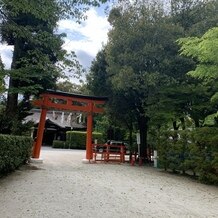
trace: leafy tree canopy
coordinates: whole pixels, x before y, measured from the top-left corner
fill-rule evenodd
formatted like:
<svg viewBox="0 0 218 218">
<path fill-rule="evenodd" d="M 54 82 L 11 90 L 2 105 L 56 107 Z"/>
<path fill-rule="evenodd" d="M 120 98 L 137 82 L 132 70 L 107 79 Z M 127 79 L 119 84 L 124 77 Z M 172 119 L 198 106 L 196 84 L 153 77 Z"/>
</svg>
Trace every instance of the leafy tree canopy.
<svg viewBox="0 0 218 218">
<path fill-rule="evenodd" d="M 63 77 L 66 71 L 76 74 L 81 72 L 81 67 L 77 60 L 73 52 L 69 54 L 62 47 L 65 34 L 57 34 L 57 22 L 61 19 L 72 18 L 79 22 L 80 20 L 85 18 L 84 12 L 91 6 L 97 6 L 105 0 L 93 0 L 95 1 L 82 0 L 77 1 L 65 0 L 0 0 L 0 36 L 1 41 L 14 46 L 13 58 L 11 68 L 7 73 L 10 79 L 8 93 L 6 110 L 5 112 L 8 126 L 5 132 L 10 133 L 13 128 L 13 122 L 16 118 L 20 122 L 24 118 L 22 110 L 30 110 L 23 106 L 23 104 L 18 105 L 18 94 L 23 94 L 23 102 L 28 102 L 31 95 L 37 94 L 47 88 L 54 88 L 58 78 Z"/>
<path fill-rule="evenodd" d="M 197 36 L 201 35 L 209 29 L 215 26 L 217 26 L 218 22 L 218 1 L 216 0 L 171 0 L 170 3 L 171 3 L 171 7 L 170 11 L 172 18 L 173 23 L 177 23 L 182 27 L 183 27 L 186 33 L 186 36 Z"/>
<path fill-rule="evenodd" d="M 185 38 L 178 40 L 178 41 L 181 46 L 181 54 L 196 59 L 198 62 L 197 66 L 195 70 L 189 72 L 188 74 L 194 77 L 211 81 L 211 80 L 218 79 L 218 28 L 216 27 L 215 27 L 206 32 L 203 36 L 199 38 L 197 37 L 191 37 Z"/>
<path fill-rule="evenodd" d="M 80 93 L 80 92 L 82 88 L 82 86 L 71 82 L 67 80 L 63 81 L 59 81 L 56 85 L 56 88 L 61 91 L 65 92 L 74 93 Z"/>
<path fill-rule="evenodd" d="M 53 22 L 56 19 L 64 19 L 71 18 L 75 19 L 79 22 L 80 20 L 85 18 L 85 16 L 84 12 L 88 10 L 90 6 L 100 6 L 101 3 L 105 3 L 107 1 L 105 0 L 79 0 L 75 1 L 71 0 L 40 0 L 40 2 L 33 0 L 1 0 L 0 3 L 0 8 L 2 17 L 4 17 L 4 11 L 6 8 L 10 8 L 10 9 L 12 16 L 16 16 L 22 13 L 26 14 L 31 13 L 36 17 L 45 21 L 49 20 L 52 25 L 57 24 Z"/>
<path fill-rule="evenodd" d="M 189 72 L 187 74 L 191 76 L 199 79 L 213 86 L 215 85 L 217 88 L 218 76 L 218 28 L 216 27 L 209 30 L 201 37 L 193 37 L 183 38 L 179 40 L 178 41 L 178 42 L 181 46 L 181 54 L 192 58 L 197 60 L 198 63 L 196 69 Z M 216 90 L 211 98 L 212 103 L 216 103 L 218 100 L 218 93 Z"/>
<path fill-rule="evenodd" d="M 203 120 L 209 113 L 214 111 L 209 102 L 210 96 L 213 90 L 209 87 L 205 87 L 198 85 L 196 79 L 187 77 L 186 73 L 194 68 L 198 60 L 179 55 L 179 47 L 175 40 L 185 36 L 197 36 L 201 35 L 203 30 L 206 30 L 215 24 L 218 20 L 216 13 L 218 6 L 216 1 L 209 1 L 171 0 L 171 9 L 167 9 L 158 1 L 142 1 L 120 1 L 116 7 L 112 9 L 109 15 L 109 21 L 112 27 L 109 33 L 109 41 L 105 48 L 105 56 L 103 60 L 98 57 L 90 75 L 91 79 L 89 81 L 94 84 L 98 81 L 104 81 L 98 84 L 109 85 L 110 107 L 110 111 L 122 125 L 132 119 L 136 123 L 143 125 L 140 132 L 145 135 L 147 131 L 148 124 L 155 123 L 156 127 L 162 125 L 170 121 L 172 127 L 172 121 L 179 120 L 183 128 L 185 128 L 184 119 L 189 116 L 193 117 L 195 124 L 199 126 L 199 120 Z M 99 93 L 102 87 L 94 85 L 92 88 Z M 141 143 L 146 143 L 146 137 Z"/>
</svg>

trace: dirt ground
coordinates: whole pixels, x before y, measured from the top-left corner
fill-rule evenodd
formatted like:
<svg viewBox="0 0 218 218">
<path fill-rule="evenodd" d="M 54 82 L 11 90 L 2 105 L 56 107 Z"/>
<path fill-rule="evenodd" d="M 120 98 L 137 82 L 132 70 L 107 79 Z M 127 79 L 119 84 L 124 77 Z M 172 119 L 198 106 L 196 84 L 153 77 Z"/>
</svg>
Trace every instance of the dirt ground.
<svg viewBox="0 0 218 218">
<path fill-rule="evenodd" d="M 103 163 L 91 164 L 85 164 L 81 161 L 85 156 L 85 151 L 67 150 L 56 150 L 45 148 L 41 151 L 41 156 L 44 160 L 43 164 L 32 164 L 24 167 L 12 174 L 4 178 L 0 179 L 0 218 L 72 218 L 70 217 L 80 218 L 86 217 L 93 218 L 103 217 L 108 218 L 169 217 L 218 217 L 218 187 L 201 184 L 189 178 L 176 175 L 172 175 L 151 167 L 130 166 L 129 164 L 107 164 Z"/>
</svg>

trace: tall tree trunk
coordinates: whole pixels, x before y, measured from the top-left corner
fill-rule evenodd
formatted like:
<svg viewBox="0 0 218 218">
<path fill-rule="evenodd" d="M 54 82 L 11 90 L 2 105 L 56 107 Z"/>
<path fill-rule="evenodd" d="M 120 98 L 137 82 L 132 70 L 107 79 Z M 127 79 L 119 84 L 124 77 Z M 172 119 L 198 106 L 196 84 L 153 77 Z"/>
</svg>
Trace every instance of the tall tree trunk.
<svg viewBox="0 0 218 218">
<path fill-rule="evenodd" d="M 129 130 L 129 143 L 131 149 L 133 145 L 133 125 L 131 121 L 128 126 Z"/>
<path fill-rule="evenodd" d="M 147 157 L 147 140 L 148 124 L 148 117 L 144 116 L 139 116 L 138 119 L 138 123 L 140 134 L 140 154 L 139 154 L 142 159 L 146 161 Z"/>
<path fill-rule="evenodd" d="M 19 86 L 18 82 L 19 83 L 18 79 L 15 79 L 11 73 L 9 83 L 9 89 L 7 99 L 6 109 L 6 113 L 7 117 L 13 117 L 17 114 L 18 98 L 18 92 L 13 90 L 13 89 L 18 87 Z M 22 48 L 22 41 L 18 39 L 15 39 L 13 57 L 11 67 L 12 71 L 14 69 L 18 69 L 19 67 L 17 64 L 17 62 L 21 56 Z"/>
<path fill-rule="evenodd" d="M 14 88 L 15 86 L 16 88 L 16 81 L 11 77 L 10 76 L 9 87 L 8 96 L 7 96 L 6 113 L 7 117 L 13 117 L 15 116 L 17 112 L 18 98 L 18 93 L 10 92 L 10 90 Z"/>
<path fill-rule="evenodd" d="M 129 130 L 129 143 L 132 148 L 133 142 L 133 130 L 132 125 L 130 125 L 131 127 Z"/>
</svg>

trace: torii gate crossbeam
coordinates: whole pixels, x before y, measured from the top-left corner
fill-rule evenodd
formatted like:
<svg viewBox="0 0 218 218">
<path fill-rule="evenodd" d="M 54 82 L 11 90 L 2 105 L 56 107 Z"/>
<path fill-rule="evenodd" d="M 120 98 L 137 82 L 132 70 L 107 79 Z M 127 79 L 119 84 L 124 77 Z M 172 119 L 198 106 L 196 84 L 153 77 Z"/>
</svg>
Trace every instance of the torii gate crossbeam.
<svg viewBox="0 0 218 218">
<path fill-rule="evenodd" d="M 87 126 L 86 149 L 86 159 L 89 160 L 93 159 L 92 148 L 92 140 L 93 118 L 93 113 L 100 113 L 105 112 L 101 106 L 107 101 L 107 97 L 88 96 L 57 91 L 47 90 L 45 93 L 41 94 L 39 100 L 34 101 L 34 105 L 41 108 L 41 114 L 37 132 L 37 136 L 33 149 L 32 157 L 37 159 L 40 157 L 40 153 L 43 136 L 46 118 L 46 114 L 48 109 L 56 109 L 61 110 L 76 111 L 87 112 Z"/>
</svg>

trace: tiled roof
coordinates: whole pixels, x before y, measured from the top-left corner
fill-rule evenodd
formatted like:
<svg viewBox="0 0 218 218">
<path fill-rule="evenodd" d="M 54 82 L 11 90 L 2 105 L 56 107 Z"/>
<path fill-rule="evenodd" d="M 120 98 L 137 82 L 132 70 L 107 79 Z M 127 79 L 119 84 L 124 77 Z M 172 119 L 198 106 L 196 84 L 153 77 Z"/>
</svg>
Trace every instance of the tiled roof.
<svg viewBox="0 0 218 218">
<path fill-rule="evenodd" d="M 85 118 L 82 114 L 77 112 L 61 111 L 47 111 L 46 120 L 49 120 L 56 125 L 62 128 L 70 127 L 73 128 L 86 128 Z M 41 110 L 37 109 L 34 109 L 30 111 L 31 115 L 30 115 L 25 118 L 25 122 L 32 121 L 36 124 L 39 123 L 40 118 Z"/>
</svg>

